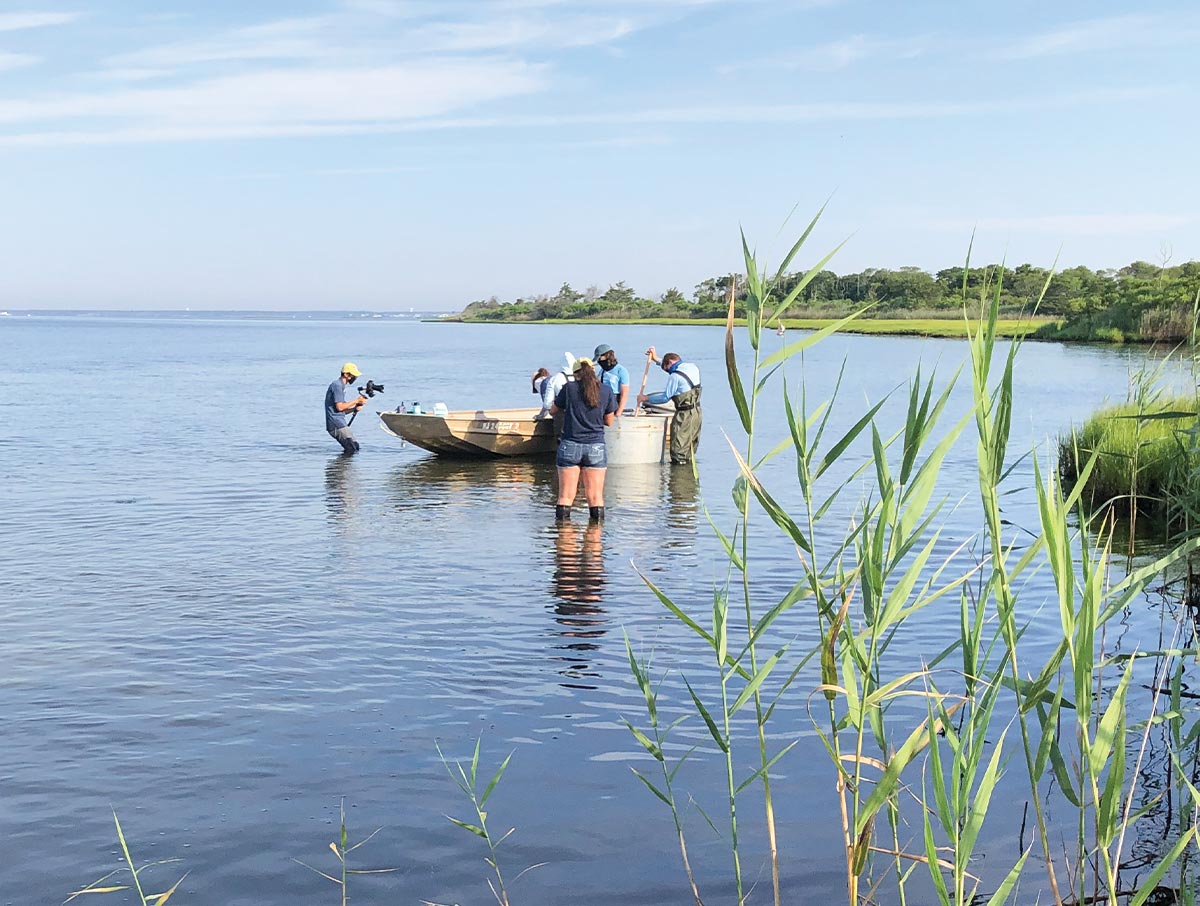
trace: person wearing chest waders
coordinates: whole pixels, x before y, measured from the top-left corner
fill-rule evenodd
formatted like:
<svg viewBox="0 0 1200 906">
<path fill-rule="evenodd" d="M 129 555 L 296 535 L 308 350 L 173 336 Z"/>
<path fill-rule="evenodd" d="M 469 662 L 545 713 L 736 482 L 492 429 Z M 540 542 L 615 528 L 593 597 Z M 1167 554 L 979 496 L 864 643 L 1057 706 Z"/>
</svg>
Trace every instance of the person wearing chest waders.
<svg viewBox="0 0 1200 906">
<path fill-rule="evenodd" d="M 342 446 L 344 454 L 353 454 L 359 451 L 360 445 L 351 432 L 346 414 L 356 412 L 366 403 L 366 398 L 360 395 L 352 400 L 346 400 L 346 390 L 349 384 L 361 376 L 361 372 L 353 362 L 347 362 L 343 365 L 339 378 L 330 384 L 325 395 L 325 418 L 327 432 Z"/>
<path fill-rule="evenodd" d="M 660 367 L 668 374 L 665 390 L 651 394 L 639 394 L 637 400 L 649 412 L 672 413 L 670 450 L 672 464 L 686 464 L 691 462 L 698 446 L 702 423 L 700 370 L 695 364 L 683 362 L 677 353 L 667 353 L 662 357 Z M 653 362 L 660 362 L 652 345 L 646 352 Z"/>
<path fill-rule="evenodd" d="M 551 408 L 552 415 L 564 414 L 556 460 L 559 488 L 556 510 L 556 522 L 569 522 L 571 509 L 581 481 L 589 507 L 590 521 L 603 522 L 605 514 L 603 494 L 607 462 L 604 429 L 615 419 L 616 401 L 609 389 L 600 382 L 592 362 L 585 357 L 575 361 L 573 373 L 575 379 L 560 389 Z"/>
</svg>

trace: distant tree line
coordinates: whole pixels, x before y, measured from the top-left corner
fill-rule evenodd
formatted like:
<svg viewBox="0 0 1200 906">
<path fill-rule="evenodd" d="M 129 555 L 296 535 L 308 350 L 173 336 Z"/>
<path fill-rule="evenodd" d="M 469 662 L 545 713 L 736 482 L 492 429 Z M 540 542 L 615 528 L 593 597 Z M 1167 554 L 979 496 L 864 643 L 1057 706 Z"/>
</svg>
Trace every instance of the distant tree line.
<svg viewBox="0 0 1200 906">
<path fill-rule="evenodd" d="M 1081 266 L 1054 273 L 1026 263 L 1004 271 L 1000 301 L 1002 314 L 1010 317 L 1030 312 L 1050 280 L 1036 313 L 1056 320 L 1041 329 L 1041 335 L 1073 339 L 1130 340 L 1173 340 L 1190 338 L 1195 325 L 1197 296 L 1200 291 L 1200 261 L 1173 266 L 1137 261 L 1119 269 L 1092 270 Z M 951 267 L 931 273 L 916 267 L 877 268 L 841 275 L 827 269 L 816 274 L 784 316 L 791 318 L 837 317 L 869 305 L 868 317 L 885 318 L 956 317 L 962 313 L 964 276 L 967 299 L 977 304 L 982 288 L 995 285 L 999 266 Z M 556 293 L 502 301 L 494 297 L 470 303 L 459 316 L 470 321 L 534 321 L 566 319 L 724 318 L 731 281 L 736 281 L 736 313 L 742 314 L 744 276 L 735 273 L 703 280 L 688 297 L 675 287 L 656 298 L 644 297 L 621 281 L 601 292 L 597 286 L 579 292 L 566 282 Z M 784 276 L 779 296 L 788 293 L 804 276 L 799 273 Z"/>
</svg>

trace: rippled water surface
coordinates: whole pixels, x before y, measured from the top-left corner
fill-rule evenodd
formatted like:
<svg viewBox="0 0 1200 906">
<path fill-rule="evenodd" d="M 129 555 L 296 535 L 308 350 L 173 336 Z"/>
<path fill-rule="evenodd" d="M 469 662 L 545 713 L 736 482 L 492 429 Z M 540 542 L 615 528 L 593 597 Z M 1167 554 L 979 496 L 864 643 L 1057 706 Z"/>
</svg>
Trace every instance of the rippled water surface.
<svg viewBox="0 0 1200 906">
<path fill-rule="evenodd" d="M 293 860 L 330 871 L 339 802 L 344 799 L 352 839 L 384 828 L 359 854 L 362 867 L 397 867 L 396 873 L 357 878 L 357 903 L 488 903 L 482 845 L 443 816 L 470 817 L 437 756 L 467 757 L 480 735 L 486 772 L 512 751 L 512 764 L 488 807 L 493 828 L 518 828 L 502 852 L 509 876 L 543 861 L 513 887 L 519 903 L 688 903 L 669 815 L 629 771 L 643 760 L 621 717 L 643 721 L 640 698 L 628 674 L 623 634 L 667 672 L 661 698 L 669 717 L 687 711 L 679 668 L 702 690 L 712 690 L 710 663 L 643 586 L 635 566 L 701 618 L 727 568 L 701 507 L 729 527 L 734 463 L 721 432 L 737 423 L 724 381 L 719 329 L 444 325 L 399 322 L 38 318 L 0 321 L 0 374 L 7 393 L 7 429 L 0 438 L 3 517 L 0 521 L 4 735 L 0 736 L 0 902 L 54 902 L 115 866 L 114 808 L 138 857 L 183 861 L 157 870 L 166 884 L 188 869 L 180 901 L 229 904 L 333 902 L 337 889 Z M 610 342 L 639 380 L 644 345 L 677 350 L 704 370 L 705 424 L 698 484 L 686 470 L 654 466 L 609 470 L 607 524 L 554 528 L 554 469 L 534 462 L 441 462 L 378 431 L 370 411 L 355 423 L 364 452 L 347 460 L 323 431 L 323 391 L 346 357 L 387 388 L 381 406 L 414 399 L 453 407 L 530 405 L 529 372 Z M 831 777 L 798 695 L 775 718 L 780 742 L 802 735 L 801 745 L 780 764 L 777 788 L 785 880 L 810 898 L 843 894 Z M 1021 450 L 1047 440 L 1107 397 L 1122 397 L 1138 352 L 1030 343 L 1021 353 L 1013 438 Z M 904 338 L 834 337 L 808 355 L 804 370 L 811 399 L 827 395 L 845 359 L 843 426 L 911 375 L 919 360 L 948 377 L 965 360 L 965 343 Z M 943 467 L 943 489 L 951 498 L 947 551 L 977 531 L 971 427 Z M 755 590 L 772 601 L 795 581 L 794 550 L 758 517 Z M 706 809 L 720 813 L 722 771 L 694 717 L 680 729 L 680 743 L 702 745 L 680 777 Z M 688 812 L 692 853 L 702 883 L 719 900 L 727 852 L 695 811 Z M 955 603 L 922 615 L 921 644 L 933 652 L 957 633 Z M 795 500 L 790 462 L 782 455 L 764 473 L 784 500 Z M 779 404 L 765 405 L 763 452 L 787 432 Z M 799 611 L 779 631 L 801 647 L 811 641 L 812 623 Z M 760 841 L 750 836 L 746 865 L 770 894 Z M 1031 493 L 1013 495 L 1008 519 L 1033 527 Z M 954 420 L 966 410 L 966 386 L 950 402 Z M 1029 488 L 1027 463 L 1012 483 Z M 1053 627 L 1055 614 L 1027 616 Z"/>
</svg>

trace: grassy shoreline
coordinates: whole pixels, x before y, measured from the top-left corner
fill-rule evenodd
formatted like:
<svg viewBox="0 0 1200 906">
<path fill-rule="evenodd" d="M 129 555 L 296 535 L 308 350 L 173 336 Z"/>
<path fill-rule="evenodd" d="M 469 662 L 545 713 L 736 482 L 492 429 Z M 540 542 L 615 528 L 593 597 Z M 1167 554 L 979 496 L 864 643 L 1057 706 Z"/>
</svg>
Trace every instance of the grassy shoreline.
<svg viewBox="0 0 1200 906">
<path fill-rule="evenodd" d="M 868 335 L 916 336 L 939 338 L 965 338 L 968 334 L 968 325 L 964 319 L 899 319 L 859 318 L 844 327 L 839 332 Z M 440 318 L 436 322 L 482 324 L 571 324 L 685 326 L 726 326 L 726 320 L 722 318 L 592 318 L 507 321 L 467 318 Z M 999 337 L 1030 337 L 1039 327 L 1055 321 L 1047 318 L 1037 319 L 997 319 L 996 332 Z M 801 330 L 819 330 L 838 322 L 837 318 L 804 319 L 783 319 L 786 328 Z M 744 319 L 737 319 L 736 326 L 744 326 Z"/>
</svg>

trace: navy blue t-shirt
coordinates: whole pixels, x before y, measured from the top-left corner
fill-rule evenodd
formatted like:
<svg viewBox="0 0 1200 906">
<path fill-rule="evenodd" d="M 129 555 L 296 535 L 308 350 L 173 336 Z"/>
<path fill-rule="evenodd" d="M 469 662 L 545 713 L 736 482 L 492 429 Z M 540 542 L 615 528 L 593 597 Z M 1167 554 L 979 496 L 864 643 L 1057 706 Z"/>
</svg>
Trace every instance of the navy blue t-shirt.
<svg viewBox="0 0 1200 906">
<path fill-rule="evenodd" d="M 325 397 L 325 412 L 326 430 L 331 431 L 347 427 L 347 420 L 345 415 L 338 411 L 335 404 L 347 402 L 345 395 L 347 387 L 340 378 L 330 384 Z"/>
<path fill-rule="evenodd" d="M 573 381 L 566 384 L 555 398 L 555 404 L 564 414 L 564 418 L 561 439 L 583 444 L 595 444 L 604 442 L 604 415 L 616 412 L 617 401 L 608 387 L 602 384 L 599 387 L 599 406 L 589 407 L 583 397 L 580 385 Z"/>
</svg>

